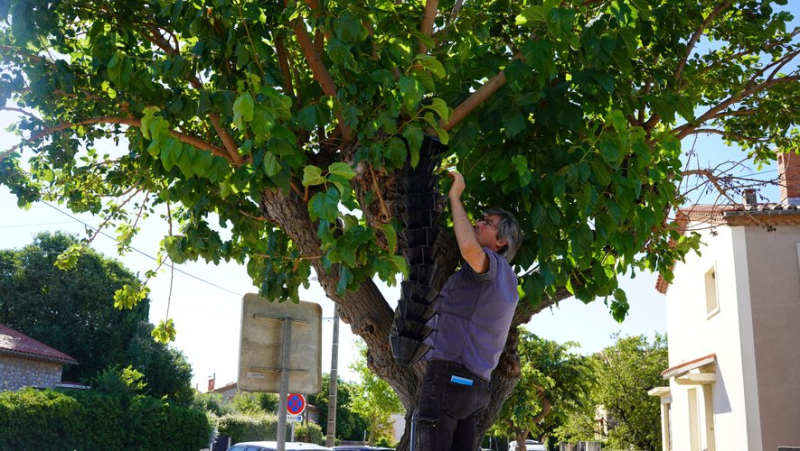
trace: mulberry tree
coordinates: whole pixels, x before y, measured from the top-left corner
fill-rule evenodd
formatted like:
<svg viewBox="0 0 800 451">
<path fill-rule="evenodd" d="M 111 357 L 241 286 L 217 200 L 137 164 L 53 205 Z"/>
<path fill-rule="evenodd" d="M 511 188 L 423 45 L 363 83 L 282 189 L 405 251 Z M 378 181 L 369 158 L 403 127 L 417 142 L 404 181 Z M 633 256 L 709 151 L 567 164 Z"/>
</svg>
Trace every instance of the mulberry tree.
<svg viewBox="0 0 800 451">
<path fill-rule="evenodd" d="M 262 1 L 240 0 L 5 0 L 0 3 L 0 108 L 16 118 L 12 127 L 20 141 L 0 148 L 0 182 L 9 187 L 23 205 L 45 199 L 100 216 L 117 232 L 123 250 L 137 230 L 139 219 L 156 211 L 165 211 L 163 261 L 240 261 L 268 299 L 294 299 L 313 273 L 346 322 L 368 345 L 368 366 L 391 385 L 411 415 L 424 364 L 398 365 L 387 340 L 395 315 L 372 279 L 392 282 L 408 270 L 401 216 L 409 207 L 398 200 L 399 180 L 420 163 L 422 142 L 435 136 L 447 148 L 430 170 L 455 167 L 467 177 L 470 213 L 495 205 L 515 212 L 525 232 L 525 243 L 514 261 L 522 296 L 499 368 L 493 373 L 492 403 L 480 425 L 489 427 L 519 376 L 516 327 L 542 309 L 572 294 L 584 302 L 605 297 L 615 318 L 624 318 L 628 303 L 616 280 L 630 271 L 656 270 L 669 279 L 671 265 L 697 243 L 677 233 L 669 213 L 682 202 L 681 140 L 701 133 L 718 135 L 745 148 L 756 163 L 772 160 L 774 147 L 797 148 L 798 31 L 787 28 L 786 0 L 721 0 L 705 2 L 674 0 L 412 0 L 309 0 Z M 458 254 L 444 214 L 437 217 L 436 287 L 457 267 Z M 143 297 L 147 286 L 132 286 L 118 293 L 116 303 L 129 307 Z M 726 190 L 731 177 L 704 169 L 692 172 Z M 165 340 L 175 333 L 168 321 L 158 329 Z M 61 260 L 67 266 L 78 249 L 72 249 Z"/>
</svg>

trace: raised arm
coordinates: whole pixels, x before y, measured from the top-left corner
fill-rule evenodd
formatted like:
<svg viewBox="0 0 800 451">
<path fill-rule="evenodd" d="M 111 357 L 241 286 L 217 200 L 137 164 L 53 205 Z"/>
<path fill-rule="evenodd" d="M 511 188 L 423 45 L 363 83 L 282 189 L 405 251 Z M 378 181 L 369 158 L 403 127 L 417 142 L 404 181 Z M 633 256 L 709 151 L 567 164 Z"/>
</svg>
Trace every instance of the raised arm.
<svg viewBox="0 0 800 451">
<path fill-rule="evenodd" d="M 489 261 L 487 256 L 479 242 L 475 234 L 473 226 L 468 217 L 461 200 L 461 196 L 466 186 L 462 175 L 457 172 L 449 172 L 449 176 L 453 179 L 453 183 L 450 189 L 449 194 L 454 231 L 461 255 L 464 259 L 472 268 L 476 273 L 486 273 L 489 269 Z"/>
</svg>

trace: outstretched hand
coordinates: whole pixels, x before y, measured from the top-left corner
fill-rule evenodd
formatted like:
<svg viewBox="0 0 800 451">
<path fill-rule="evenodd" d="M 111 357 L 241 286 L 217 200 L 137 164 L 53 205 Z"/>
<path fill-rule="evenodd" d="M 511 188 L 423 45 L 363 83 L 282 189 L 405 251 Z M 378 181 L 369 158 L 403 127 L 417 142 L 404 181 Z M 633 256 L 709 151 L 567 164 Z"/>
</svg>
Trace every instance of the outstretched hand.
<svg viewBox="0 0 800 451">
<path fill-rule="evenodd" d="M 462 194 L 466 187 L 466 185 L 462 174 L 454 171 L 448 172 L 448 176 L 454 180 L 450 188 L 449 195 L 450 199 L 460 199 Z"/>
</svg>

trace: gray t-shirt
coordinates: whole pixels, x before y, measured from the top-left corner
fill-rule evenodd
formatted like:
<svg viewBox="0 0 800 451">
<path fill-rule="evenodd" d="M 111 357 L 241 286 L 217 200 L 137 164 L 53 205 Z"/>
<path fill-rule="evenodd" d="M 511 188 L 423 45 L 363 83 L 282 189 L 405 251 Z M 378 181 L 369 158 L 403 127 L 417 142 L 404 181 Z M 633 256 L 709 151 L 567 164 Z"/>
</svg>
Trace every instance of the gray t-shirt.
<svg viewBox="0 0 800 451">
<path fill-rule="evenodd" d="M 464 364 L 470 371 L 490 381 L 492 371 L 497 365 L 506 341 L 513 314 L 519 299 L 516 275 L 505 258 L 484 247 L 483 249 L 489 259 L 489 269 L 486 273 L 478 274 L 466 263 L 454 274 L 450 277 L 437 298 L 435 306 L 437 314 L 428 323 L 436 331 L 426 339 L 426 343 L 434 347 L 425 355 L 425 360 L 445 360 Z"/>
</svg>

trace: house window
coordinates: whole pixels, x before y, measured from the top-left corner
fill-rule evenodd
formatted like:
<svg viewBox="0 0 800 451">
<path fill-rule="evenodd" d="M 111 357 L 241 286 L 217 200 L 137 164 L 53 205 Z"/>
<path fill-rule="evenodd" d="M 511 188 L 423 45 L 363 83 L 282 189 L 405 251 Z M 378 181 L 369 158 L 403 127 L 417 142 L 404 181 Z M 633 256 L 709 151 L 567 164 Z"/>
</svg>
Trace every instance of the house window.
<svg viewBox="0 0 800 451">
<path fill-rule="evenodd" d="M 717 287 L 716 266 L 714 266 L 705 273 L 706 308 L 707 316 L 709 318 L 718 312 L 719 312 L 718 293 Z"/>
</svg>

